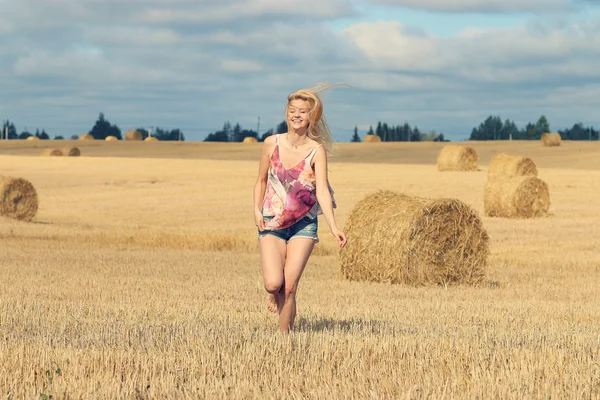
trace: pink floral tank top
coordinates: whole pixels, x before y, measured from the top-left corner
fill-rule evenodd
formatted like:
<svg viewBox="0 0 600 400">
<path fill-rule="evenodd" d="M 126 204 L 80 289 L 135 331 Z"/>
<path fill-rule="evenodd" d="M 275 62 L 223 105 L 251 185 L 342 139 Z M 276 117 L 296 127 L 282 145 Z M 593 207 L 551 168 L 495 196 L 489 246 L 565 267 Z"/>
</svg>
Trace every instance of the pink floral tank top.
<svg viewBox="0 0 600 400">
<path fill-rule="evenodd" d="M 316 178 L 311 166 L 311 161 L 318 148 L 314 149 L 294 167 L 287 169 L 282 165 L 279 148 L 279 135 L 276 135 L 276 145 L 270 160 L 270 167 L 268 173 L 267 188 L 262 210 L 264 216 L 274 217 L 265 223 L 265 228 L 271 230 L 287 228 L 305 217 L 315 218 L 322 213 L 316 198 Z M 330 192 L 333 200 L 333 190 L 329 187 Z M 334 199 L 333 208 L 337 207 Z"/>
</svg>

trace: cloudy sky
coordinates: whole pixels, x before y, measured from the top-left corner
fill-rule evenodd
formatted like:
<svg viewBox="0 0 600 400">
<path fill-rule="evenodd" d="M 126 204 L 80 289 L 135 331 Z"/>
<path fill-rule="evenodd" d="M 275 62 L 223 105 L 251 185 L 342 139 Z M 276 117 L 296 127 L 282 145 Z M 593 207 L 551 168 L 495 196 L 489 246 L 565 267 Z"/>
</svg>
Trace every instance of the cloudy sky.
<svg viewBox="0 0 600 400">
<path fill-rule="evenodd" d="M 45 128 L 51 136 L 80 134 L 90 130 L 100 111 L 124 131 L 138 127 L 181 128 L 189 141 L 203 140 L 208 133 L 220 129 L 225 121 L 238 122 L 243 128 L 256 129 L 259 116 L 261 133 L 283 120 L 286 97 L 291 91 L 323 81 L 349 84 L 324 93 L 325 109 L 335 140 L 348 141 L 356 124 L 362 134 L 379 120 L 395 125 L 407 122 L 423 131 L 437 130 L 452 140 L 467 139 L 471 130 L 490 114 L 512 119 L 521 127 L 545 113 L 554 131 L 580 122 L 600 128 L 600 0 L 144 0 L 0 0 L 0 119 L 11 119 L 20 131 Z"/>
</svg>

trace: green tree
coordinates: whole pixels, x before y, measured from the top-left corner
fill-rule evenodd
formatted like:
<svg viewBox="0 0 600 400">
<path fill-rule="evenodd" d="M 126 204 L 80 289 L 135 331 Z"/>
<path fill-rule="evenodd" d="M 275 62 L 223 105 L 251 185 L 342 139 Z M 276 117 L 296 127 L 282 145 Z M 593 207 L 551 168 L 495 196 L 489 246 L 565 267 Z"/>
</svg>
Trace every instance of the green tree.
<svg viewBox="0 0 600 400">
<path fill-rule="evenodd" d="M 355 124 L 354 133 L 352 137 L 351 142 L 361 142 L 360 136 L 358 134 L 358 129 L 356 125 Z"/>
<path fill-rule="evenodd" d="M 538 120 L 535 125 L 536 129 L 536 133 L 539 137 L 535 139 L 540 139 L 543 133 L 550 133 L 550 128 L 549 123 L 547 119 L 543 114 Z"/>
<path fill-rule="evenodd" d="M 259 140 L 260 142 L 264 142 L 264 140 L 270 136 L 272 136 L 274 133 L 273 129 L 269 129 L 261 136 Z"/>
<path fill-rule="evenodd" d="M 373 128 L 374 127 L 370 126 L 368 131 L 367 134 L 368 135 L 373 135 L 375 134 L 373 130 Z"/>
<path fill-rule="evenodd" d="M 275 130 L 275 133 L 279 134 L 288 132 L 288 125 L 286 121 L 285 120 L 278 124 Z"/>
<path fill-rule="evenodd" d="M 8 120 L 5 120 L 2 126 L 2 130 L 0 136 L 0 138 L 5 139 L 5 138 L 12 139 L 17 139 L 18 137 L 17 131 L 15 126 L 14 123 L 13 123 Z M 7 135 L 6 137 L 7 133 L 8 131 L 8 137 Z"/>
<path fill-rule="evenodd" d="M 120 140 L 122 139 L 120 127 L 111 124 L 105 117 L 103 113 L 100 113 L 98 118 L 90 132 L 89 132 L 95 139 L 100 140 L 104 139 L 109 136 L 115 136 Z"/>
</svg>

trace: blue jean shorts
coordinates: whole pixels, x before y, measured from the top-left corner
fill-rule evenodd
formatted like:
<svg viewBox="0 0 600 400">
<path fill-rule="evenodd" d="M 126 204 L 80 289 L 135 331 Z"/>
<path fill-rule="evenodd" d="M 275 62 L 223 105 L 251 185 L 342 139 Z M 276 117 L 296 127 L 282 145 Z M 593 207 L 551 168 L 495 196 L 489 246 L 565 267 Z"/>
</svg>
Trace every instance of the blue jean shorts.
<svg viewBox="0 0 600 400">
<path fill-rule="evenodd" d="M 258 231 L 258 235 L 259 239 L 266 235 L 272 235 L 286 242 L 288 242 L 293 239 L 300 238 L 306 238 L 314 240 L 319 243 L 318 232 L 318 222 L 317 218 L 304 217 L 292 225 L 286 228 L 274 230 L 270 230 L 266 229 L 262 231 Z M 267 222 L 274 217 L 266 216 L 263 218 Z"/>
</svg>

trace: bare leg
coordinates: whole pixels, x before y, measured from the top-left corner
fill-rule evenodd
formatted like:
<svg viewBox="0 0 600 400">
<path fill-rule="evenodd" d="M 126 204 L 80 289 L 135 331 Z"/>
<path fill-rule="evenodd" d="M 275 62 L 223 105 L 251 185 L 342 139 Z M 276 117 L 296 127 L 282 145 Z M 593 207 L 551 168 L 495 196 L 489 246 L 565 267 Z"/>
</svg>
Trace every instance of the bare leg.
<svg viewBox="0 0 600 400">
<path fill-rule="evenodd" d="M 285 261 L 284 274 L 284 279 L 283 296 L 279 296 L 284 300 L 280 310 L 279 320 L 280 324 L 280 331 L 287 334 L 293 326 L 296 314 L 296 301 L 295 296 L 299 281 L 308 260 L 311 254 L 315 244 L 314 240 L 306 238 L 298 238 L 289 241 L 287 245 L 287 256 Z"/>
<path fill-rule="evenodd" d="M 284 274 L 283 272 L 286 254 L 286 243 L 282 240 L 272 235 L 265 235 L 259 239 L 260 255 L 264 281 L 264 288 L 270 293 L 267 305 L 269 311 L 274 312 L 278 311 L 283 303 L 283 296 L 280 296 L 284 288 Z"/>
</svg>

